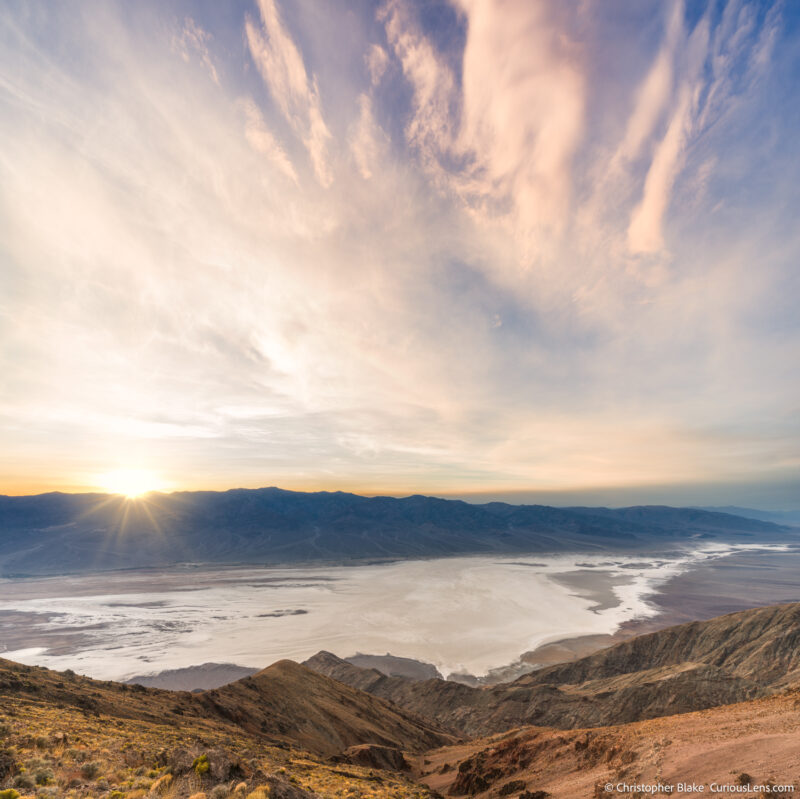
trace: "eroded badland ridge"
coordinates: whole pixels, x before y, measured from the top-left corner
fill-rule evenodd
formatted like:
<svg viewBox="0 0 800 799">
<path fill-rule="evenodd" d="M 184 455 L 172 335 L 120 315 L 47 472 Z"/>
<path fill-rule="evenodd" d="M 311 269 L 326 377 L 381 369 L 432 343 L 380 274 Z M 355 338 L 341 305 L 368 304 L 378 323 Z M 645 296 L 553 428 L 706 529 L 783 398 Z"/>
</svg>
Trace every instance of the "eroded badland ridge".
<svg viewBox="0 0 800 799">
<path fill-rule="evenodd" d="M 42 799 L 97 796 L 119 799 L 192 796 L 304 799 L 311 797 L 421 797 L 433 795 L 524 798 L 601 796 L 605 782 L 742 781 L 800 784 L 800 603 L 755 609 L 637 637 L 584 658 L 537 671 L 510 683 L 480 689 L 436 679 L 391 678 L 320 652 L 305 665 L 283 661 L 216 690 L 192 693 L 118 684 L 0 660 L 0 788 Z"/>
</svg>

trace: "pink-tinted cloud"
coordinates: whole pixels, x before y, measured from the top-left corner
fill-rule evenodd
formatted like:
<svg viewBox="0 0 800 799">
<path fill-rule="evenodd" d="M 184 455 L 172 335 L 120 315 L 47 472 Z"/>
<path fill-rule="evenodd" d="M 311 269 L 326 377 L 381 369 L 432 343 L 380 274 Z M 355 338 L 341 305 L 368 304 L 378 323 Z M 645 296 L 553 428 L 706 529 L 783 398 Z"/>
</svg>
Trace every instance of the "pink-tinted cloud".
<svg viewBox="0 0 800 799">
<path fill-rule="evenodd" d="M 323 186 L 331 185 L 332 177 L 327 158 L 328 143 L 331 137 L 322 112 L 319 91 L 315 78 L 308 76 L 300 53 L 284 23 L 274 0 L 259 0 L 261 26 L 249 18 L 245 25 L 247 42 L 251 54 L 274 100 L 286 119 L 301 137 L 309 154 L 316 176 Z"/>
</svg>

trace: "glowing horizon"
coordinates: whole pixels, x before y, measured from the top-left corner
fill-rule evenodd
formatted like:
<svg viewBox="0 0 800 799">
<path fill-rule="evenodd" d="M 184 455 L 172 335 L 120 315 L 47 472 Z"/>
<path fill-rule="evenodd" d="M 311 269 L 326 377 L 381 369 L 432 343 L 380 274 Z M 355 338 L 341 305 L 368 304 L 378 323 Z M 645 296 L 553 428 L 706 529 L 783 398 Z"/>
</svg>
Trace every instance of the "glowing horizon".
<svg viewBox="0 0 800 799">
<path fill-rule="evenodd" d="M 800 182 L 796 119 L 800 11 L 782 2 L 584 2 L 574 9 L 540 0 L 362 0 L 342 11 L 332 3 L 249 0 L 226 4 L 89 2 L 73 7 L 18 0 L 0 9 L 0 368 L 0 494 L 121 489 L 121 493 L 265 486 L 375 494 L 691 497 L 751 497 L 750 505 L 790 507 L 800 491 L 800 318 L 797 314 Z"/>
</svg>

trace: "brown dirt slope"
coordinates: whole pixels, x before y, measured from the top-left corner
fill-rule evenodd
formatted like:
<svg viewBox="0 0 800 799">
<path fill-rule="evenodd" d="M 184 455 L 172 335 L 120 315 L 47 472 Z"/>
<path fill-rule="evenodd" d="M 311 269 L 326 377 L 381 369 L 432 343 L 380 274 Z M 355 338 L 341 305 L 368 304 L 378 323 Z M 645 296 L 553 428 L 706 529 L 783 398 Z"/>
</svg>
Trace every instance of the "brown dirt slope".
<svg viewBox="0 0 800 799">
<path fill-rule="evenodd" d="M 702 796 L 790 797 L 800 790 L 800 691 L 788 691 L 783 694 L 739 704 L 612 727 L 571 730 L 527 728 L 429 752 L 416 763 L 418 776 L 425 784 L 448 796 L 468 796 L 484 799 L 506 796 L 545 799 L 596 799 L 607 796 L 650 796 L 651 792 L 631 790 L 623 793 L 617 789 L 617 783 L 673 786 L 672 791 L 656 795 L 679 795 L 678 783 L 704 785 Z M 796 791 L 767 792 L 760 786 L 793 785 Z M 712 782 L 737 789 L 712 790 Z M 742 784 L 750 784 L 751 790 L 742 791 Z M 607 782 L 613 786 L 611 791 L 604 790 Z"/>
</svg>

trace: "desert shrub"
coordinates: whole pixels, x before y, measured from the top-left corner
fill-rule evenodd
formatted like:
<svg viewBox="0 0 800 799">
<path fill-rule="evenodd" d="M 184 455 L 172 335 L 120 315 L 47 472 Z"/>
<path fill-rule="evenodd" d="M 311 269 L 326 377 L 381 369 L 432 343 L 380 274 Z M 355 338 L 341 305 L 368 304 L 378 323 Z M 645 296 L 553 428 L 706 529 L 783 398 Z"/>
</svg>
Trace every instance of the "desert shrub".
<svg viewBox="0 0 800 799">
<path fill-rule="evenodd" d="M 108 779 L 104 777 L 100 777 L 96 782 L 97 788 L 101 790 L 108 790 L 110 786 Z"/>
<path fill-rule="evenodd" d="M 34 740 L 34 745 L 39 749 L 46 749 L 49 747 L 50 743 L 49 739 L 44 736 L 37 736 Z"/>
<path fill-rule="evenodd" d="M 3 721 L 0 721 L 0 740 L 1 740 L 11 734 L 11 725 Z"/>
<path fill-rule="evenodd" d="M 100 772 L 100 764 L 95 761 L 83 763 L 81 770 L 81 775 L 86 779 L 90 780 L 95 778 Z"/>
<path fill-rule="evenodd" d="M 196 774 L 203 776 L 209 773 L 210 769 L 210 764 L 207 755 L 203 754 L 196 758 L 192 763 L 192 767 Z"/>
<path fill-rule="evenodd" d="M 18 799 L 20 796 L 19 792 L 14 789 L 7 789 L 5 790 L 0 790 L 0 799 Z"/>
<path fill-rule="evenodd" d="M 122 799 L 125 795 L 122 791 L 116 790 L 114 790 L 110 792 L 109 797 L 108 799 Z"/>
<path fill-rule="evenodd" d="M 18 770 L 17 762 L 14 750 L 0 747 L 0 784 L 8 776 L 10 776 Z"/>
<path fill-rule="evenodd" d="M 268 786 L 262 786 L 257 788 L 249 794 L 248 793 L 247 799 L 269 799 L 270 789 Z"/>
<path fill-rule="evenodd" d="M 247 783 L 243 782 L 239 782 L 234 788 L 234 794 L 246 794 L 247 790 Z"/>
<path fill-rule="evenodd" d="M 190 799 L 207 799 L 206 794 L 203 792 L 198 792 L 194 794 L 193 794 L 188 798 Z"/>
<path fill-rule="evenodd" d="M 230 789 L 225 785 L 221 784 L 214 787 L 211 791 L 209 795 L 210 799 L 227 799 L 230 794 Z"/>
<path fill-rule="evenodd" d="M 14 787 L 27 791 L 35 789 L 35 782 L 33 777 L 27 773 L 21 773 L 16 776 L 14 780 Z"/>
<path fill-rule="evenodd" d="M 44 786 L 51 784 L 54 780 L 54 774 L 51 768 L 45 767 L 38 767 L 32 774 L 37 785 Z"/>
</svg>

